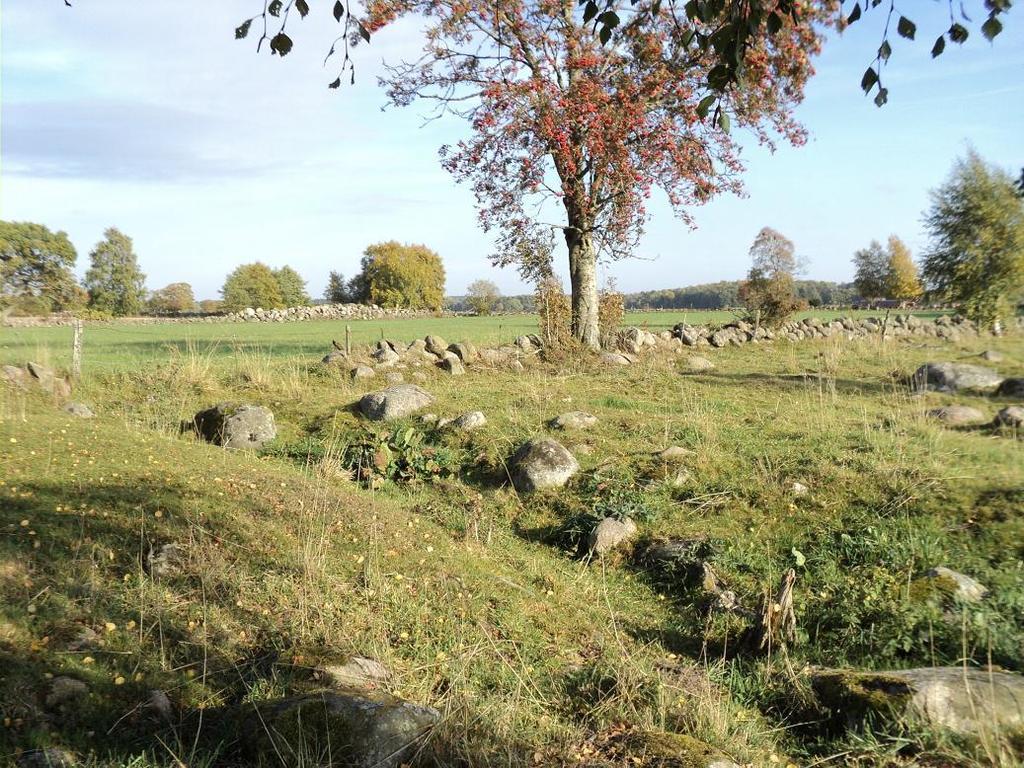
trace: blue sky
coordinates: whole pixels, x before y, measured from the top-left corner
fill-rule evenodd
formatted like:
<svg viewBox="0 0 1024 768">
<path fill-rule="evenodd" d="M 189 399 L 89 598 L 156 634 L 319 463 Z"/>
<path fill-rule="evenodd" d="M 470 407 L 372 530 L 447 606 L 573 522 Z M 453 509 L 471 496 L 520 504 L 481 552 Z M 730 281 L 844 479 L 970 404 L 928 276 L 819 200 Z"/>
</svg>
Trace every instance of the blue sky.
<svg viewBox="0 0 1024 768">
<path fill-rule="evenodd" d="M 465 127 L 454 118 L 423 124 L 424 107 L 380 111 L 385 99 L 375 83 L 381 62 L 411 57 L 417 50 L 417 24 L 406 23 L 375 36 L 372 46 L 357 51 L 357 84 L 332 92 L 324 87 L 334 75 L 320 68 L 330 41 L 329 2 L 314 0 L 312 17 L 294 27 L 297 47 L 287 59 L 256 54 L 251 43 L 232 40 L 237 23 L 263 6 L 258 0 L 183 3 L 178 0 L 78 0 L 70 9 L 60 0 L 2 0 L 0 23 L 2 94 L 0 218 L 37 221 L 68 232 L 79 251 L 79 272 L 85 272 L 91 247 L 112 224 L 132 236 L 150 289 L 181 280 L 192 283 L 199 298 L 215 298 L 225 274 L 238 264 L 259 259 L 273 266 L 291 264 L 308 280 L 311 293 L 319 295 L 332 268 L 352 275 L 367 244 L 386 239 L 426 243 L 445 258 L 449 294 L 461 293 L 472 279 L 489 276 L 508 294 L 526 290 L 514 271 L 489 266 L 490 240 L 478 229 L 471 195 L 440 168 L 437 148 L 462 136 Z M 898 40 L 886 77 L 891 103 L 880 111 L 859 93 L 858 80 L 878 43 L 879 25 L 870 15 L 826 46 L 798 115 L 812 134 L 808 146 L 769 153 L 749 141 L 746 198 L 724 197 L 695 210 L 697 229 L 691 232 L 657 198 L 638 257 L 603 268 L 626 291 L 653 289 L 742 277 L 748 266 L 747 249 L 761 226 L 771 225 L 794 240 L 812 278 L 849 280 L 854 249 L 897 232 L 918 252 L 927 243 L 919 223 L 931 189 L 943 181 L 954 158 L 972 144 L 985 158 L 1017 172 L 1024 164 L 1024 14 L 1010 12 L 1004 34 L 991 46 L 975 31 L 962 49 L 952 45 L 934 62 L 927 52 L 945 26 L 942 5 L 917 1 L 918 43 Z"/>
</svg>

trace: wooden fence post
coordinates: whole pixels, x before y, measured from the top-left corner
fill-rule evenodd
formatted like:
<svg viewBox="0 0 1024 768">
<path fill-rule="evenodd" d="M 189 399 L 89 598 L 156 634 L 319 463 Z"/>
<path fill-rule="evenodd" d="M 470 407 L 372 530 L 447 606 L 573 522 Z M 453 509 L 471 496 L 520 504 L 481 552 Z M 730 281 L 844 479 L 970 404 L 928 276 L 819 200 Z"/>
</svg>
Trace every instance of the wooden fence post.
<svg viewBox="0 0 1024 768">
<path fill-rule="evenodd" d="M 351 355 L 351 326 L 347 324 L 345 330 L 345 349 L 346 355 Z"/>
<path fill-rule="evenodd" d="M 81 374 L 82 354 L 83 332 L 83 325 L 81 320 L 76 318 L 73 322 L 73 337 L 72 356 L 71 375 L 74 380 L 80 379 Z"/>
</svg>

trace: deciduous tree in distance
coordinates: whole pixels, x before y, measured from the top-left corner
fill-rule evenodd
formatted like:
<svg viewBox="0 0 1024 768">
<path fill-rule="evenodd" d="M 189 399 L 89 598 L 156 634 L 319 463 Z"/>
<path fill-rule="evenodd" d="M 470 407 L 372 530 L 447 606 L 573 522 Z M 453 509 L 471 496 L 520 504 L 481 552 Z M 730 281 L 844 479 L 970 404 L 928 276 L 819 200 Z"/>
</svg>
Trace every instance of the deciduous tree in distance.
<svg viewBox="0 0 1024 768">
<path fill-rule="evenodd" d="M 108 312 L 116 316 L 137 315 L 141 310 L 145 300 L 145 276 L 140 270 L 131 238 L 112 226 L 105 231 L 103 240 L 98 243 L 90 254 L 91 265 L 86 273 L 83 284 L 89 295 L 89 306 L 102 312 Z"/>
</svg>

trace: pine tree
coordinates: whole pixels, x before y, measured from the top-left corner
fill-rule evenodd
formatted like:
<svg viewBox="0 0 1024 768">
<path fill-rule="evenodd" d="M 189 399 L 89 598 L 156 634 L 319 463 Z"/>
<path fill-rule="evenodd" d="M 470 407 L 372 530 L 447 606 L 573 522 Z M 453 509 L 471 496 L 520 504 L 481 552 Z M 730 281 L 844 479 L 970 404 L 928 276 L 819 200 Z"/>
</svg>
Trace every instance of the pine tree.
<svg viewBox="0 0 1024 768">
<path fill-rule="evenodd" d="M 112 226 L 105 231 L 103 240 L 98 243 L 90 254 L 91 265 L 85 276 L 84 285 L 89 295 L 89 307 L 118 316 L 136 315 L 141 311 L 146 297 L 145 276 L 139 268 L 131 239 Z"/>
</svg>

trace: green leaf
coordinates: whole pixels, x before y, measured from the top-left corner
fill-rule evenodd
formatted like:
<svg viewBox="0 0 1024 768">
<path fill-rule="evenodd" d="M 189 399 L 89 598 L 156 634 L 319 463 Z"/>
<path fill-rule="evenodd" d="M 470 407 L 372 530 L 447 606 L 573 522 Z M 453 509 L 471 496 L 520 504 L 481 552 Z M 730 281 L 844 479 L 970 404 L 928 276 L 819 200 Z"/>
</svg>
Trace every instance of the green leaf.
<svg viewBox="0 0 1024 768">
<path fill-rule="evenodd" d="M 290 37 L 283 32 L 279 32 L 270 40 L 270 48 L 272 52 L 284 57 L 292 50 L 293 43 Z"/>
<path fill-rule="evenodd" d="M 878 53 L 879 57 L 884 61 L 888 61 L 891 55 L 892 51 L 891 46 L 887 40 L 885 40 L 880 47 Z"/>
<path fill-rule="evenodd" d="M 718 98 L 717 94 L 711 94 L 704 97 L 699 103 L 696 110 L 698 117 L 702 119 L 706 118 L 711 108 Z"/>
<path fill-rule="evenodd" d="M 248 19 L 235 29 L 235 39 L 244 39 L 248 34 L 250 30 L 252 22 L 252 19 Z"/>
<path fill-rule="evenodd" d="M 730 120 L 728 116 L 724 110 L 719 112 L 719 119 L 718 124 L 722 131 L 729 134 L 730 128 Z"/>
<path fill-rule="evenodd" d="M 806 559 L 804 555 L 797 549 L 794 546 L 791 550 L 797 568 L 805 566 Z"/>
<path fill-rule="evenodd" d="M 883 87 L 884 88 L 880 88 L 874 99 L 874 103 L 877 107 L 881 107 L 887 103 L 888 89 Z"/>
<path fill-rule="evenodd" d="M 769 35 L 774 35 L 782 28 L 782 19 L 777 13 L 773 12 L 767 18 L 767 28 Z"/>
<path fill-rule="evenodd" d="M 343 17 L 345 12 L 345 8 L 343 4 L 340 0 L 336 0 L 333 7 L 333 14 L 336 21 L 340 22 Z"/>
<path fill-rule="evenodd" d="M 940 35 L 936 40 L 931 50 L 931 54 L 932 58 L 936 58 L 943 53 L 945 46 L 945 39 L 944 35 Z"/>
<path fill-rule="evenodd" d="M 848 24 L 852 24 L 860 19 L 862 14 L 862 10 L 860 4 L 856 3 L 853 9 L 849 15 L 846 20 Z"/>
<path fill-rule="evenodd" d="M 948 32 L 950 40 L 958 44 L 962 44 L 968 39 L 969 33 L 966 27 L 958 23 L 954 23 L 950 28 Z"/>
<path fill-rule="evenodd" d="M 371 37 L 369 32 L 361 22 L 357 22 L 359 34 L 363 38 L 366 43 L 370 42 Z"/>
<path fill-rule="evenodd" d="M 302 18 L 306 17 L 309 12 L 309 6 L 307 0 L 296 0 L 295 5 L 296 9 L 299 13 Z"/>
<path fill-rule="evenodd" d="M 879 79 L 875 70 L 871 67 L 867 68 L 862 77 L 861 84 L 862 89 L 866 94 L 872 89 Z"/>
<path fill-rule="evenodd" d="M 267 8 L 270 15 L 277 17 L 279 17 L 283 6 L 282 0 L 272 0 Z"/>
<path fill-rule="evenodd" d="M 607 44 L 611 37 L 611 30 L 608 26 L 603 26 L 599 32 L 599 38 L 602 45 Z"/>
<path fill-rule="evenodd" d="M 916 32 L 916 24 L 904 16 L 900 16 L 897 25 L 897 32 L 903 37 L 912 40 L 914 39 Z"/>
<path fill-rule="evenodd" d="M 996 17 L 992 16 L 982 25 L 981 29 L 982 33 L 987 40 L 992 41 L 1003 29 L 1003 25 Z"/>
<path fill-rule="evenodd" d="M 603 25 L 609 29 L 613 29 L 619 25 L 620 20 L 617 14 L 613 11 L 607 11 L 600 16 L 600 20 Z"/>
<path fill-rule="evenodd" d="M 587 1 L 583 16 L 583 22 L 587 23 L 593 19 L 598 13 L 599 9 L 596 3 L 591 0 Z"/>
</svg>

